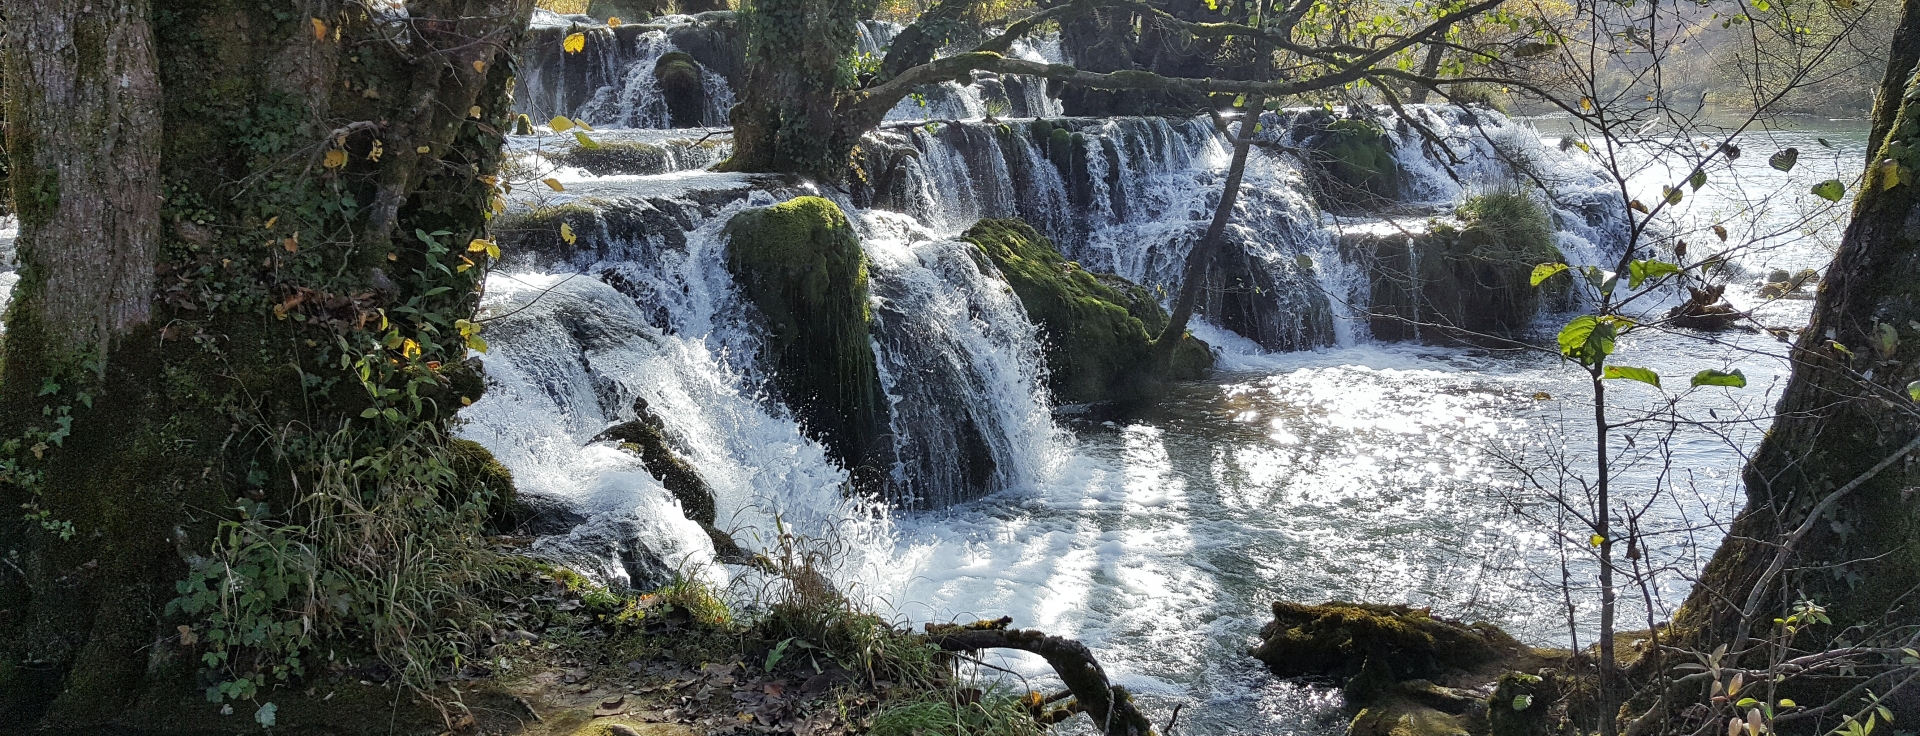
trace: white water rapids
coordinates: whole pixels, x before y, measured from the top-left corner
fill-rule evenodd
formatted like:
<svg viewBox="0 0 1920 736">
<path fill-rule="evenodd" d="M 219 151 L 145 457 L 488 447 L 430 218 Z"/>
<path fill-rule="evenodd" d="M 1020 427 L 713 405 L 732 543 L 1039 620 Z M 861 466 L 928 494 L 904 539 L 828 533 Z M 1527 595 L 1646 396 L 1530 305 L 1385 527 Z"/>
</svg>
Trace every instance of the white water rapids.
<svg viewBox="0 0 1920 736">
<path fill-rule="evenodd" d="M 1502 158 L 1524 157 L 1544 173 L 1563 251 L 1575 265 L 1610 261 L 1624 227 L 1615 193 L 1580 154 L 1542 144 L 1535 129 L 1489 112 L 1416 108 L 1466 161 L 1448 168 L 1408 130 L 1391 128 L 1411 215 L 1337 218 L 1314 205 L 1286 116 L 1269 116 L 1233 220 L 1233 236 L 1273 286 L 1259 335 L 1239 335 L 1204 320 L 1194 331 L 1219 352 L 1218 372 L 1124 423 L 1057 419 L 1046 391 L 1037 333 L 996 273 L 980 268 L 954 236 L 981 217 L 1022 216 L 1052 237 L 1069 257 L 1149 286 L 1168 289 L 1218 197 L 1227 141 L 1207 119 L 1069 120 L 1087 176 L 1064 178 L 1027 121 L 895 125 L 869 141 L 913 154 L 893 189 L 859 197 L 784 180 L 697 172 L 599 178 L 564 169 L 566 192 L 545 202 L 589 207 L 574 253 L 522 260 L 488 278 L 489 394 L 464 412 L 462 434 L 485 444 L 514 472 L 522 493 L 565 500 L 588 520 L 539 544 L 619 583 L 647 553 L 723 586 L 749 573 L 714 563 L 708 542 L 634 457 L 591 439 L 644 397 L 717 496 L 721 525 L 748 547 L 765 548 L 779 528 L 832 541 L 838 582 L 877 610 L 909 623 L 1013 615 L 1018 625 L 1083 639 L 1160 721 L 1181 701 L 1184 733 L 1321 733 L 1342 727 L 1337 689 L 1276 681 L 1245 655 L 1274 600 L 1356 599 L 1430 606 L 1440 615 L 1491 620 L 1533 643 L 1566 645 L 1571 627 L 1589 638 L 1598 600 L 1572 534 L 1555 530 L 1553 513 L 1513 470 L 1579 463 L 1591 441 L 1582 374 L 1540 354 L 1374 342 L 1365 323 L 1367 266 L 1340 251 L 1343 233 L 1421 229 L 1430 214 L 1511 180 Z M 730 282 L 719 231 L 734 212 L 808 193 L 834 198 L 857 224 L 872 268 L 875 341 L 901 459 L 894 480 L 942 509 L 908 514 L 845 499 L 846 476 L 765 391 L 749 312 Z M 1659 481 L 1669 500 L 1647 513 L 1652 561 L 1694 570 L 1720 537 L 1711 525 L 1736 509 L 1739 454 L 1763 428 L 1736 420 L 1764 415 L 1786 374 L 1767 335 L 1625 338 L 1619 353 L 1673 377 L 1706 368 L 1743 367 L 1751 384 L 1745 391 L 1694 392 L 1688 406 L 1730 421 L 1727 438 L 1683 433 L 1628 452 L 1629 463 L 1657 463 L 1665 452 L 1686 472 Z M 984 447 L 994 463 L 986 497 L 966 485 L 968 453 Z M 982 100 L 954 84 L 941 111 L 978 119 Z M 1761 313 L 1781 325 L 1805 320 L 1805 302 L 1776 302 Z M 1050 677 L 1040 660 L 1006 656 L 993 661 L 1033 679 Z M 1649 591 L 1656 614 L 1679 602 L 1684 580 Z M 1818 260 L 1817 244 L 1801 243 L 1768 255 L 1798 264 Z M 1629 407 L 1658 400 L 1653 388 L 1631 385 L 1614 392 Z M 1561 556 L 1572 552 L 1573 613 L 1563 605 Z M 1652 493 L 1652 483 L 1625 481 L 1623 495 Z M 1750 170 L 1746 186 L 1770 186 L 1767 172 Z M 1637 592 L 1623 616 L 1646 619 Z"/>
</svg>

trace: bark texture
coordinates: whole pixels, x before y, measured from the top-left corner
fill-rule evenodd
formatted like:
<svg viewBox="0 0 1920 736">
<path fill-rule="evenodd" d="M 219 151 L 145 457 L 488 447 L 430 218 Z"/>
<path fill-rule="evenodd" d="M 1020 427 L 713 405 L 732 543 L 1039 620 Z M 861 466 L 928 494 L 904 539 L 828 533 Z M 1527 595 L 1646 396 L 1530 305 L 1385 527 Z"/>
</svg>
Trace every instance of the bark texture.
<svg viewBox="0 0 1920 736">
<path fill-rule="evenodd" d="M 1725 642 L 1738 651 L 1748 636 L 1764 636 L 1795 601 L 1805 598 L 1827 607 L 1834 624 L 1811 635 L 1871 645 L 1920 623 L 1920 510 L 1912 491 L 1920 482 L 1920 458 L 1909 452 L 1920 428 L 1908 387 L 1920 377 L 1920 228 L 1920 190 L 1910 177 L 1920 174 L 1920 82 L 1907 70 L 1892 70 L 1905 84 L 1877 108 L 1875 129 L 1887 131 L 1855 200 L 1853 217 L 1815 303 L 1811 324 L 1794 348 L 1795 365 L 1772 428 L 1744 471 L 1747 504 L 1676 619 L 1676 643 L 1706 649 Z M 1916 3 L 1910 0 L 1894 57 L 1914 55 Z M 1798 646 L 1821 645 L 1802 636 Z"/>
<path fill-rule="evenodd" d="M 148 320 L 159 225 L 160 91 L 148 0 L 98 0 L 78 9 L 65 0 L 27 0 L 9 3 L 5 58 L 10 83 L 9 116 L 15 175 L 22 198 L 34 201 L 22 214 L 19 260 L 41 278 L 23 304 L 46 327 L 47 337 L 79 349 L 100 347 Z"/>
<path fill-rule="evenodd" d="M 4 62 L 21 280 L 7 311 L 0 407 L 0 631 L 0 725 L 67 733 L 118 722 L 164 732 L 129 705 L 158 691 L 199 695 L 206 642 L 185 642 L 175 627 L 205 622 L 168 611 L 191 560 L 209 555 L 219 523 L 252 513 L 301 524 L 292 511 L 313 487 L 323 437 L 388 437 L 368 408 L 399 405 L 405 422 L 444 425 L 462 396 L 479 396 L 453 318 L 471 314 L 484 267 L 452 271 L 469 239 L 483 236 L 514 69 L 510 49 L 531 12 L 532 0 L 446 0 L 410 3 L 406 17 L 345 0 L 260 3 L 243 0 L 28 0 L 8 4 Z M 354 355 L 374 355 L 372 378 L 356 378 L 341 362 L 348 344 Z M 236 654 L 219 678 L 253 666 Z M 382 348 L 380 331 L 407 332 Z M 309 623 L 344 631 L 319 613 Z M 412 405 L 378 397 L 417 396 Z"/>
</svg>

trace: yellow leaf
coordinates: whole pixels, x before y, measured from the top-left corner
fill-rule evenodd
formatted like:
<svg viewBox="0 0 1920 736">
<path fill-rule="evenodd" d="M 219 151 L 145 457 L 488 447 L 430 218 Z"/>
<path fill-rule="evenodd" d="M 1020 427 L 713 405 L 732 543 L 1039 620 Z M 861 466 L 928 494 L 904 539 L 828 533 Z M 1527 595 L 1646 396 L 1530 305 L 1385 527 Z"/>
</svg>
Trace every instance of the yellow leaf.
<svg viewBox="0 0 1920 736">
<path fill-rule="evenodd" d="M 373 141 L 367 160 L 378 162 L 384 151 L 383 143 L 377 139 Z"/>
<path fill-rule="evenodd" d="M 1594 534 L 1589 538 L 1590 545 L 1597 548 L 1601 546 L 1606 541 L 1604 536 L 1598 534 Z"/>
<path fill-rule="evenodd" d="M 472 400 L 470 397 L 462 396 L 460 400 L 462 405 L 463 406 L 467 406 L 472 404 Z"/>
<path fill-rule="evenodd" d="M 1649 212 L 1646 206 L 1636 199 L 1629 202 L 1629 208 L 1642 213 L 1647 213 Z"/>
<path fill-rule="evenodd" d="M 417 342 L 411 339 L 405 339 L 402 344 L 401 351 L 403 356 L 411 358 L 419 356 L 421 351 Z"/>
<path fill-rule="evenodd" d="M 587 132 L 594 132 L 594 129 L 583 120 L 579 119 L 573 119 L 572 121 L 574 125 Z"/>
<path fill-rule="evenodd" d="M 1889 158 L 1880 162 L 1879 169 L 1882 179 L 1883 189 L 1890 189 L 1900 184 L 1900 165 L 1896 160 Z"/>
<path fill-rule="evenodd" d="M 1583 111 L 1589 112 L 1593 110 L 1593 104 L 1591 98 L 1587 98 L 1583 97 L 1581 100 L 1581 107 Z"/>
<path fill-rule="evenodd" d="M 570 245 L 576 243 L 577 237 L 573 232 L 569 224 L 564 222 L 560 225 L 559 233 L 563 241 Z"/>
<path fill-rule="evenodd" d="M 273 228 L 277 221 L 277 216 L 273 216 L 265 223 L 264 228 L 269 229 Z"/>
<path fill-rule="evenodd" d="M 487 254 L 491 259 L 498 260 L 501 256 L 501 250 L 497 244 L 489 242 L 487 249 Z"/>
<path fill-rule="evenodd" d="M 491 199 L 490 207 L 492 211 L 497 214 L 504 214 L 506 210 L 506 202 L 503 197 L 496 196 Z"/>
<path fill-rule="evenodd" d="M 310 18 L 315 40 L 324 40 L 326 36 L 328 29 L 326 22 L 318 18 Z"/>
<path fill-rule="evenodd" d="M 577 53 L 584 50 L 585 42 L 584 34 L 576 32 L 565 37 L 563 41 L 563 50 L 567 53 Z"/>
<path fill-rule="evenodd" d="M 476 73 L 483 73 L 487 64 L 481 60 L 473 60 L 472 66 Z"/>
<path fill-rule="evenodd" d="M 478 253 L 486 251 L 491 244 L 488 240 L 476 238 L 471 241 L 466 251 Z"/>
<path fill-rule="evenodd" d="M 330 149 L 325 153 L 323 162 L 324 168 L 333 169 L 342 167 L 347 163 L 348 157 L 347 153 L 342 149 Z"/>
<path fill-rule="evenodd" d="M 483 115 L 483 111 L 481 107 L 476 105 L 470 107 L 468 113 L 469 117 L 476 118 L 481 118 Z"/>
<path fill-rule="evenodd" d="M 561 192 L 565 191 L 564 187 L 557 179 L 551 178 L 542 179 L 542 182 L 555 192 Z"/>
<path fill-rule="evenodd" d="M 616 28 L 622 26 L 622 21 L 618 16 L 607 18 L 606 24 L 611 28 Z"/>
<path fill-rule="evenodd" d="M 573 127 L 573 121 L 563 116 L 556 116 L 549 122 L 549 126 L 555 133 L 563 132 Z"/>
<path fill-rule="evenodd" d="M 429 154 L 431 151 L 431 147 L 423 145 L 416 148 L 416 153 L 423 154 Z"/>
</svg>

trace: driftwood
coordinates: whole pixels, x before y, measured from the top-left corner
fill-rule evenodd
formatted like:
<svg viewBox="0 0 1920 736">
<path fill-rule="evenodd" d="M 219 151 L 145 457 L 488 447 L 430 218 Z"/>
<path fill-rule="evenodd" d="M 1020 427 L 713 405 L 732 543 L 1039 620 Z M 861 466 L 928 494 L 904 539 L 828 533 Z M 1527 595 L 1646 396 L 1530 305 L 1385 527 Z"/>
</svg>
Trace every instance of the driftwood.
<svg viewBox="0 0 1920 736">
<path fill-rule="evenodd" d="M 1100 665 L 1086 646 L 1077 641 L 1030 630 L 1010 629 L 1011 616 L 968 624 L 927 624 L 925 628 L 930 641 L 945 651 L 966 652 L 987 649 L 1014 649 L 1034 653 L 1044 658 L 1067 686 L 1068 693 L 1030 700 L 1029 705 L 1035 709 L 1037 718 L 1048 723 L 1058 722 L 1077 712 L 1086 712 L 1108 736 L 1152 736 L 1151 722 L 1137 708 L 1125 688 L 1111 684 Z M 1074 699 L 1070 705 L 1047 712 L 1044 707 L 1069 695 Z"/>
<path fill-rule="evenodd" d="M 1667 315 L 1669 322 L 1678 327 L 1703 330 L 1723 330 L 1731 327 L 1748 317 L 1722 298 L 1725 290 L 1725 285 L 1712 285 L 1702 289 L 1688 287 L 1691 296 L 1687 302 L 1670 310 Z"/>
</svg>

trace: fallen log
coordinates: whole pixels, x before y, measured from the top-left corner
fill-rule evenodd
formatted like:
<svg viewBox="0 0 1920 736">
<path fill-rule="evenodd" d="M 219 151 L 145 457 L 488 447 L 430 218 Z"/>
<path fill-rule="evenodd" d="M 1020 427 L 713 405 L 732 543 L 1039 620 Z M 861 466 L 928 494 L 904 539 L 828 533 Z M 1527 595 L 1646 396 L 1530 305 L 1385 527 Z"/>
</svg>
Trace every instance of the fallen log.
<svg viewBox="0 0 1920 736">
<path fill-rule="evenodd" d="M 1111 683 L 1091 651 L 1078 641 L 1031 630 L 1011 629 L 1012 617 L 1004 617 L 970 624 L 926 624 L 928 640 L 948 652 L 970 652 L 988 649 L 1013 649 L 1041 655 L 1061 678 L 1075 701 L 1065 709 L 1068 715 L 1076 711 L 1087 713 L 1107 736 L 1152 736 L 1151 722 L 1138 710 L 1126 689 Z"/>
</svg>

